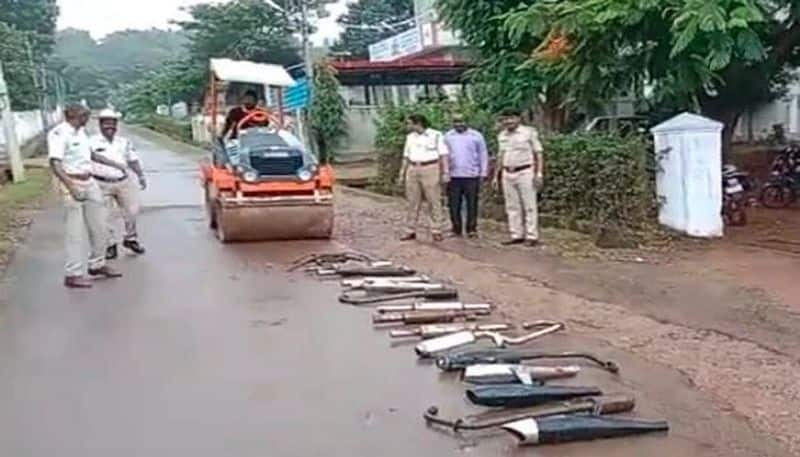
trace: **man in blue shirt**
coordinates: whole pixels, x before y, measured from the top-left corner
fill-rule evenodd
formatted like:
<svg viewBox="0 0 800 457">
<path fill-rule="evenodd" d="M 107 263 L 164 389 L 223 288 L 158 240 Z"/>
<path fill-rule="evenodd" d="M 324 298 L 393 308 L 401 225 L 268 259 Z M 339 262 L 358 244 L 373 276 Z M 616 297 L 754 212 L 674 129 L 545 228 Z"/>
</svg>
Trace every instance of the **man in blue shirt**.
<svg viewBox="0 0 800 457">
<path fill-rule="evenodd" d="M 479 192 L 482 179 L 487 178 L 489 160 L 486 142 L 482 134 L 468 126 L 463 116 L 457 113 L 452 116 L 452 128 L 445 136 L 445 142 L 449 150 L 450 159 L 449 164 L 451 178 L 448 187 L 449 204 L 453 236 L 463 236 L 462 204 L 466 201 L 467 212 L 466 225 L 466 235 L 472 238 L 477 237 L 477 227 Z"/>
</svg>

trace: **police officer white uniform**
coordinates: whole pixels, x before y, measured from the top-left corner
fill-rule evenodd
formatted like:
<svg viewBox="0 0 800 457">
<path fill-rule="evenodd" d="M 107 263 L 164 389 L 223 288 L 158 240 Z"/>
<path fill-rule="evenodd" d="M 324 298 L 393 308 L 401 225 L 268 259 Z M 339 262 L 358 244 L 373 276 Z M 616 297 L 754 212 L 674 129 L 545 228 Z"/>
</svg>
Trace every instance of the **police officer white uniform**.
<svg viewBox="0 0 800 457">
<path fill-rule="evenodd" d="M 64 285 L 71 288 L 88 288 L 92 285 L 84 277 L 86 258 L 84 247 L 84 236 L 88 233 L 90 252 L 88 263 L 88 273 L 93 276 L 101 276 L 113 278 L 122 276 L 104 264 L 107 233 L 105 222 L 106 214 L 102 192 L 97 182 L 92 178 L 92 156 L 89 139 L 84 129 L 88 116 L 88 110 L 78 104 L 65 108 L 66 120 L 57 126 L 48 133 L 48 154 L 53 171 L 60 181 L 65 211 L 65 246 L 66 256 Z"/>
<path fill-rule="evenodd" d="M 108 215 L 109 243 L 106 253 L 106 259 L 117 258 L 117 245 L 121 243 L 130 250 L 141 255 L 145 252 L 138 240 L 136 219 L 140 208 L 139 192 L 146 187 L 146 181 L 140 164 L 140 160 L 131 141 L 117 134 L 117 126 L 120 115 L 114 111 L 107 109 L 98 114 L 100 133 L 91 136 L 91 148 L 95 156 L 102 156 L 117 163 L 126 164 L 130 167 L 127 174 L 117 169 L 94 161 L 92 174 L 98 182 L 105 197 Z M 124 232 L 120 230 L 120 225 L 124 225 Z"/>
</svg>

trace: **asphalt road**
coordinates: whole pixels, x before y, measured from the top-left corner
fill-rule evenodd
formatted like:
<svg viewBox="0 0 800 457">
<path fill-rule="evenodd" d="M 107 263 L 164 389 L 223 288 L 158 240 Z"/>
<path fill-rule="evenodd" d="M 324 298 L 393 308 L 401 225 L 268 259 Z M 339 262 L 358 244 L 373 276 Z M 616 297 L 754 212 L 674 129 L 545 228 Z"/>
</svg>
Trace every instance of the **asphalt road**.
<svg viewBox="0 0 800 457">
<path fill-rule="evenodd" d="M 6 275 L 0 309 L 0 455 L 10 457 L 124 457 L 435 456 L 561 455 L 668 456 L 704 454 L 698 444 L 678 437 L 650 437 L 539 449 L 517 449 L 514 439 L 503 434 L 478 440 L 434 432 L 425 428 L 420 414 L 433 403 L 446 412 L 468 412 L 460 382 L 417 360 L 410 347 L 391 348 L 387 336 L 370 328 L 369 312 L 336 303 L 337 285 L 283 272 L 287 262 L 308 252 L 340 249 L 335 243 L 302 242 L 220 245 L 206 228 L 194 158 L 169 151 L 167 144 L 135 137 L 151 179 L 140 224 L 147 255 L 139 258 L 123 256 L 115 265 L 126 274 L 122 280 L 97 282 L 91 291 L 69 291 L 62 287 L 62 221 L 57 204 L 38 215 L 25 246 L 18 251 Z M 591 372 L 585 383 L 607 375 Z"/>
</svg>

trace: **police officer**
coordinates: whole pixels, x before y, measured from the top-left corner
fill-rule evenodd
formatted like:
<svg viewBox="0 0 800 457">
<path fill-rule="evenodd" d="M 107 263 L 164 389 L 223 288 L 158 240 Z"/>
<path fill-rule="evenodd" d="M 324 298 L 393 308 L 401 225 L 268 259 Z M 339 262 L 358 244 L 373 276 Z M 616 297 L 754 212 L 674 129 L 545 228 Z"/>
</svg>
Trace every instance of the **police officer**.
<svg viewBox="0 0 800 457">
<path fill-rule="evenodd" d="M 84 275 L 85 258 L 84 245 L 84 236 L 88 234 L 90 249 L 88 268 L 89 275 L 94 277 L 117 278 L 123 275 L 106 265 L 105 254 L 107 237 L 106 214 L 102 192 L 98 184 L 92 177 L 92 160 L 97 161 L 126 173 L 124 165 L 93 154 L 90 147 L 90 142 L 84 128 L 89 118 L 89 111 L 83 105 L 70 105 L 64 110 L 65 120 L 48 133 L 48 153 L 51 169 L 60 182 L 65 210 L 65 243 L 66 257 L 64 285 L 69 288 L 89 288 L 93 286 Z"/>
<path fill-rule="evenodd" d="M 91 137 L 91 148 L 95 157 L 100 156 L 119 164 L 125 164 L 135 175 L 136 179 L 129 173 L 95 162 L 93 168 L 93 174 L 105 196 L 108 215 L 109 243 L 106 252 L 106 259 L 110 260 L 118 257 L 118 243 L 138 255 L 144 254 L 145 250 L 138 241 L 136 218 L 140 207 L 139 192 L 147 187 L 146 179 L 141 164 L 131 141 L 117 134 L 120 115 L 113 110 L 107 109 L 100 112 L 98 116 L 100 133 Z M 118 231 L 120 212 L 124 226 L 124 236 Z"/>
<path fill-rule="evenodd" d="M 502 182 L 505 205 L 511 238 L 502 244 L 508 245 L 525 244 L 536 246 L 539 240 L 538 224 L 537 191 L 542 186 L 543 174 L 543 148 L 537 132 L 533 127 L 521 125 L 521 112 L 517 110 L 505 110 L 501 116 L 502 129 L 498 138 L 499 152 L 497 172 L 494 182 L 495 187 Z"/>
</svg>

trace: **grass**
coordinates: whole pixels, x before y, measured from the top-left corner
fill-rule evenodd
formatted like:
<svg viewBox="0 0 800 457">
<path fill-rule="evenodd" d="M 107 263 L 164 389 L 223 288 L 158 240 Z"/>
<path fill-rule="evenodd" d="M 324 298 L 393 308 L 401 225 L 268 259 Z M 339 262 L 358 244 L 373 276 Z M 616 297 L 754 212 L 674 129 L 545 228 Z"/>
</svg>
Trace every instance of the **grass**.
<svg viewBox="0 0 800 457">
<path fill-rule="evenodd" d="M 49 170 L 41 168 L 28 168 L 26 172 L 26 181 L 18 184 L 9 183 L 0 187 L 0 270 L 4 267 L 14 249 L 18 245 L 25 230 L 30 224 L 29 211 L 37 207 L 50 188 L 51 178 Z"/>
</svg>

